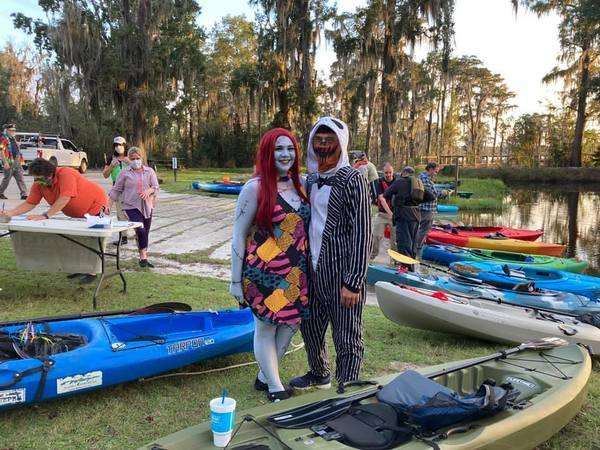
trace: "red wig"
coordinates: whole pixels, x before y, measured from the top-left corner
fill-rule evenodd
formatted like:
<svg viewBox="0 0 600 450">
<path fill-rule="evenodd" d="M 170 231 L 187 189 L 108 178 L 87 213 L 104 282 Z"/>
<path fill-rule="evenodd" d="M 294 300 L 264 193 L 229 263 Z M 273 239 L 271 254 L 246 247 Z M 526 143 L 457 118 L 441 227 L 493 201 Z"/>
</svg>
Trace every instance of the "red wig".
<svg viewBox="0 0 600 450">
<path fill-rule="evenodd" d="M 261 138 L 256 156 L 254 176 L 259 178 L 258 204 L 255 222 L 260 229 L 266 231 L 272 236 L 273 234 L 272 218 L 277 199 L 277 182 L 279 176 L 275 164 L 274 152 L 277 139 L 282 136 L 288 137 L 292 141 L 295 151 L 295 158 L 291 168 L 288 173 L 300 197 L 307 201 L 307 198 L 301 185 L 299 173 L 299 163 L 301 156 L 300 148 L 295 137 L 289 130 L 281 128 L 275 128 L 266 132 Z"/>
</svg>

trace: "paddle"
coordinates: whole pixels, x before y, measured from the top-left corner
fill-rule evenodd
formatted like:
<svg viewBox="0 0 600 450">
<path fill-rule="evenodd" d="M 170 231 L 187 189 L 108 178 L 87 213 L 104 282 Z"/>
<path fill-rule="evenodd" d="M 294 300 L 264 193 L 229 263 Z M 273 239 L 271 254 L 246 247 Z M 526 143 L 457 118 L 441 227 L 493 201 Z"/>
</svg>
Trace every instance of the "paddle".
<svg viewBox="0 0 600 450">
<path fill-rule="evenodd" d="M 410 265 L 415 264 L 419 264 L 425 267 L 445 273 L 455 275 L 482 285 L 483 281 L 474 278 L 470 278 L 462 275 L 457 274 L 449 269 L 443 269 L 406 256 L 398 252 L 388 248 L 388 255 L 393 259 L 401 263 Z"/>
<path fill-rule="evenodd" d="M 4 322 L 0 322 L 0 327 L 16 325 L 28 323 L 51 322 L 89 318 L 101 317 L 128 314 L 134 315 L 156 313 L 163 312 L 190 311 L 192 310 L 191 306 L 187 304 L 178 302 L 163 302 L 136 309 L 107 311 L 103 312 L 84 313 L 56 316 L 40 317 L 29 319 L 24 319 Z"/>
<path fill-rule="evenodd" d="M 313 425 L 322 423 L 345 413 L 354 403 L 376 395 L 380 387 L 341 398 L 331 398 L 299 407 L 268 417 L 269 422 L 277 427 L 291 429 L 307 428 Z M 550 337 L 523 343 L 516 347 L 505 350 L 486 356 L 469 360 L 455 366 L 440 369 L 426 376 L 431 379 L 447 374 L 482 364 L 490 361 L 504 359 L 511 355 L 528 350 L 547 350 L 569 344 L 565 340 L 555 337 Z"/>
</svg>

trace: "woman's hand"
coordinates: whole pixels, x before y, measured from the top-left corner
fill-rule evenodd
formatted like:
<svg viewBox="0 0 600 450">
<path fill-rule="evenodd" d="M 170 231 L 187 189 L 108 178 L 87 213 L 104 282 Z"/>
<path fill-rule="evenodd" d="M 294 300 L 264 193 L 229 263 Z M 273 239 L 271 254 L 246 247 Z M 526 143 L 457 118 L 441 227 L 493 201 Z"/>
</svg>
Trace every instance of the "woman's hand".
<svg viewBox="0 0 600 450">
<path fill-rule="evenodd" d="M 27 220 L 36 221 L 46 220 L 46 218 L 44 215 L 40 215 L 32 214 L 34 215 L 29 215 L 27 216 Z"/>
<path fill-rule="evenodd" d="M 246 306 L 246 303 L 243 295 L 243 291 L 241 282 L 231 282 L 229 291 L 232 296 L 237 300 L 240 305 L 240 307 Z"/>
<path fill-rule="evenodd" d="M 139 194 L 142 199 L 145 200 L 149 199 L 154 193 L 154 189 L 152 188 L 148 188 L 141 193 Z"/>
</svg>

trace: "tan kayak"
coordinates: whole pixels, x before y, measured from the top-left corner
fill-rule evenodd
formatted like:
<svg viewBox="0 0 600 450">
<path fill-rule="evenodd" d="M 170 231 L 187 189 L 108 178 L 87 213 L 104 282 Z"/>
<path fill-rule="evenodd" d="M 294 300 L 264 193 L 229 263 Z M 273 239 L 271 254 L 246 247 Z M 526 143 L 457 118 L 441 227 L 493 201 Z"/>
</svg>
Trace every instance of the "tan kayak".
<svg viewBox="0 0 600 450">
<path fill-rule="evenodd" d="M 556 313 L 542 312 L 532 308 L 508 304 L 464 295 L 419 288 L 400 286 L 386 282 L 377 282 L 375 286 L 379 305 L 384 315 L 393 322 L 414 328 L 467 335 L 494 342 L 511 343 L 519 343 L 550 336 L 556 336 L 573 343 L 585 344 L 593 354 L 600 355 L 600 328 L 579 321 L 573 317 Z"/>
<path fill-rule="evenodd" d="M 519 399 L 526 407 L 522 409 L 509 409 L 491 417 L 473 422 L 477 426 L 463 433 L 451 434 L 448 438 L 435 440 L 441 449 L 531 449 L 548 439 L 568 423 L 579 411 L 585 398 L 587 384 L 591 370 L 591 362 L 588 353 L 583 347 L 572 345 L 541 351 L 525 351 L 507 357 L 479 363 L 480 358 L 467 361 L 475 366 L 452 371 L 457 365 L 464 366 L 464 361 L 419 369 L 422 374 L 427 375 L 444 369 L 445 374 L 433 379 L 461 393 L 473 392 L 486 378 L 493 378 L 499 383 L 509 382 L 521 392 Z M 338 395 L 331 389 L 296 396 L 289 400 L 259 407 L 237 413 L 235 430 L 240 427 L 227 448 L 232 450 L 243 449 L 281 450 L 342 449 L 351 448 L 336 440 L 326 441 L 307 428 L 289 429 L 275 427 L 266 419 L 274 415 L 285 416 L 293 408 L 332 398 L 340 398 L 375 389 L 363 386 L 348 389 L 346 394 Z M 200 450 L 214 449 L 209 421 L 157 439 L 141 449 Z M 421 450 L 432 449 L 430 445 L 415 439 L 395 448 Z M 390 382 L 398 374 L 392 374 L 376 380 L 382 384 Z M 362 402 L 376 401 L 371 398 Z M 242 420 L 250 416 L 252 420 Z"/>
</svg>

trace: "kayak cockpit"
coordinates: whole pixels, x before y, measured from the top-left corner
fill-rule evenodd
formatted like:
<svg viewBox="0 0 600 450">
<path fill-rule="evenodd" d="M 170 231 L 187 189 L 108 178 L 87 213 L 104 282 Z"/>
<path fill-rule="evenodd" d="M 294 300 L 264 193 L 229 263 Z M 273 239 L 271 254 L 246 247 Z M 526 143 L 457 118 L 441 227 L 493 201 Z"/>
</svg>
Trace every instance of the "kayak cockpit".
<svg viewBox="0 0 600 450">
<path fill-rule="evenodd" d="M 46 324 L 36 324 L 28 323 L 24 326 L 20 327 L 12 327 L 9 329 L 0 330 L 0 362 L 31 358 L 44 359 L 51 356 L 72 351 L 86 345 L 89 341 L 89 334 L 54 331 Z"/>
</svg>

